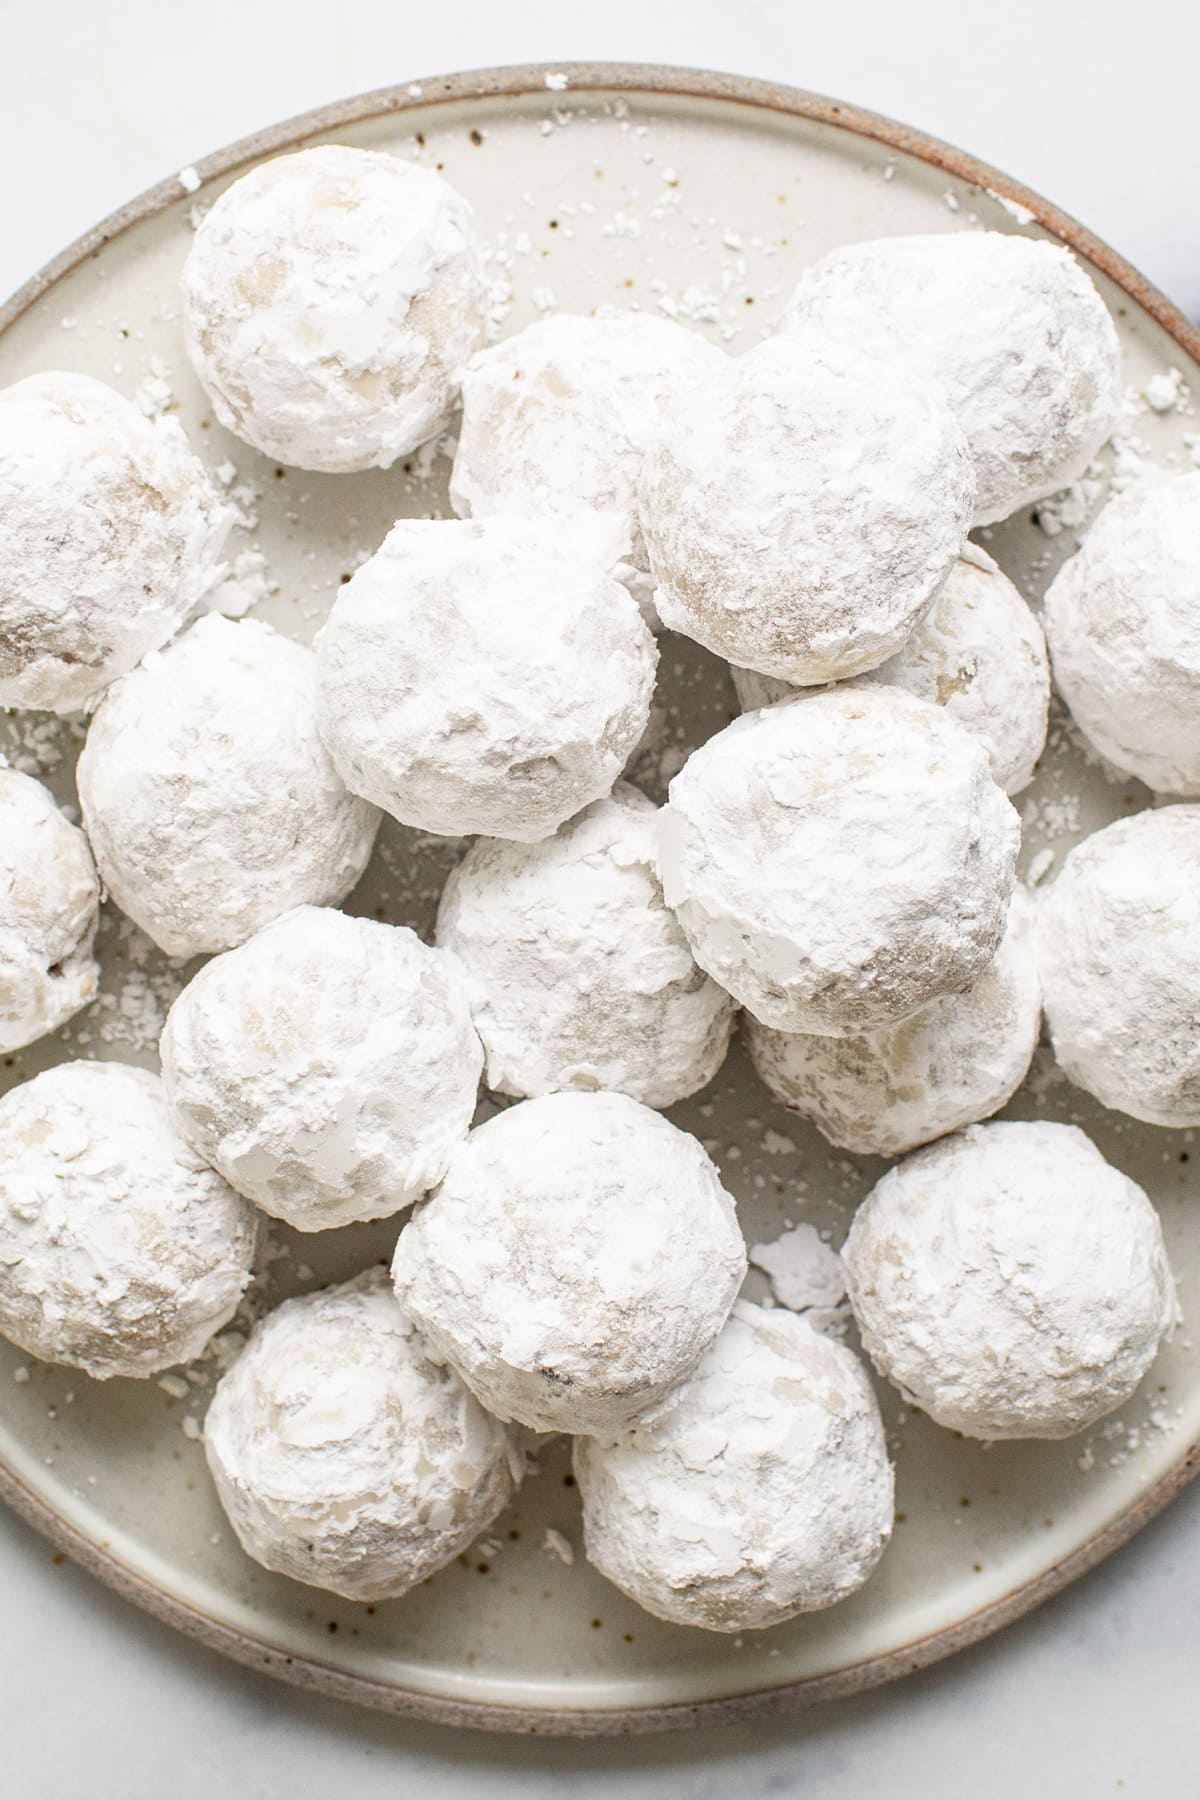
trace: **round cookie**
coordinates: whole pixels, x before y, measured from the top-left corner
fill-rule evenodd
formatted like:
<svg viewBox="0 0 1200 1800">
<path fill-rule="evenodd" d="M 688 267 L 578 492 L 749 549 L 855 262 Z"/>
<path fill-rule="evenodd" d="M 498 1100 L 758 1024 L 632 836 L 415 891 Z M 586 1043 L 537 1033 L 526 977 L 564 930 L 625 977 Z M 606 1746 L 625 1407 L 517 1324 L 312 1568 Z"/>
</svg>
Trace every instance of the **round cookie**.
<svg viewBox="0 0 1200 1800">
<path fill-rule="evenodd" d="M 821 1335 L 797 1315 L 739 1302 L 695 1373 L 660 1411 L 611 1441 L 577 1440 L 573 1462 L 583 1504 L 586 1553 L 597 1568 L 643 1608 L 666 1621 L 724 1632 L 760 1629 L 842 1601 L 868 1578 L 886 1546 L 893 1525 L 893 1478 L 877 1402 L 862 1365 L 847 1347 Z"/>
<path fill-rule="evenodd" d="M 160 1043 L 165 1088 L 179 1131 L 230 1184 L 266 1212 L 305 1232 L 396 1214 L 437 1183 L 472 1122 L 482 1066 L 482 1051 L 470 1018 L 465 985 L 450 959 L 423 944 L 412 931 L 322 907 L 302 907 L 277 920 L 243 945 L 207 963 L 174 1001 Z"/>
<path fill-rule="evenodd" d="M 620 527 L 598 515 L 458 521 L 400 520 L 377 551 L 340 590 L 315 644 L 319 674 L 318 718 L 324 740 L 346 784 L 408 826 L 449 837 L 476 833 L 531 843 L 551 835 L 564 820 L 610 790 L 646 728 L 658 653 L 634 601 L 610 572 L 619 551 Z"/>
<path fill-rule="evenodd" d="M 872 669 L 895 653 L 934 600 L 964 541 L 974 501 L 974 480 L 963 435 L 935 391 L 814 337 L 781 336 L 768 340 L 676 395 L 645 457 L 639 487 L 639 515 L 662 621 L 732 662 L 798 685 L 815 685 Z"/>
<path fill-rule="evenodd" d="M 1121 354 L 1115 326 L 1093 282 L 1069 251 L 1043 240 L 1000 232 L 960 231 L 868 241 L 834 249 L 803 273 L 780 323 L 781 331 L 827 336 L 851 352 L 906 371 L 943 395 L 967 436 L 977 481 L 975 524 L 991 523 L 1067 485 L 1083 473 L 1114 427 L 1121 403 Z"/>
<path fill-rule="evenodd" d="M 1006 932 L 994 960 L 964 992 L 944 994 L 900 1025 L 850 1037 L 782 1033 L 745 1016 L 746 1043 L 757 1074 L 778 1101 L 814 1122 L 830 1144 L 856 1153 L 895 1157 L 1002 1109 L 1024 1080 L 1038 1042 L 1041 1020 L 1041 993 L 1032 946 L 1032 908 L 1023 890 L 1014 891 Z"/>
<path fill-rule="evenodd" d="M 637 484 L 646 450 L 674 392 L 712 377 L 726 362 L 725 354 L 694 331 L 652 314 L 608 311 L 591 316 L 553 313 L 477 354 L 463 372 L 462 417 L 449 493 L 455 512 L 463 517 L 596 511 L 616 517 L 626 533 L 625 549 L 638 570 L 647 566 L 636 515 Z"/>
<path fill-rule="evenodd" d="M 881 1373 L 938 1423 L 974 1439 L 1061 1438 L 1083 1430 L 1122 1404 L 1142 1379 L 1176 1316 L 1175 1290 L 1156 1213 L 1141 1188 L 1110 1165 L 1085 1133 L 1067 1124 L 1003 1122 L 973 1126 L 914 1154 L 883 1177 L 856 1214 L 842 1253 L 848 1288 L 864 1347 Z"/>
<path fill-rule="evenodd" d="M 1090 529 L 1079 552 L 1062 567 L 1046 595 L 1044 620 L 1058 687 L 1082 731 L 1109 762 L 1162 794 L 1200 796 L 1200 475 L 1199 471 L 1137 486 L 1111 499 Z"/>
<path fill-rule="evenodd" d="M 487 1084 L 492 1091 L 524 1097 L 566 1089 L 617 1091 L 653 1107 L 666 1107 L 707 1085 L 725 1057 L 735 1012 L 734 1001 L 698 968 L 654 872 L 656 808 L 635 789 L 620 782 L 610 798 L 598 800 L 549 838 L 533 846 L 478 839 L 446 882 L 438 913 L 437 942 L 461 967 L 487 1061 Z"/>
<path fill-rule="evenodd" d="M 1173 1127 L 1200 1126 L 1200 1041 L 1195 1024 L 1200 1014 L 1200 805 L 1176 805 L 1118 820 L 1074 846 L 1053 884 L 1039 899 L 1035 941 L 1047 1021 L 1057 1061 L 1071 1079 L 1106 1105 L 1151 1124 Z"/>
<path fill-rule="evenodd" d="M 286 1301 L 254 1328 L 242 1356 L 218 1384 L 205 1421 L 205 1451 L 222 1505 L 246 1554 L 270 1570 L 357 1601 L 378 1601 L 406 1593 L 465 1549 L 509 1502 L 523 1471 L 517 1442 L 502 1424 L 487 1415 L 451 1370 L 434 1360 L 392 1294 L 385 1269 L 371 1269 L 352 1280 Z"/>
<path fill-rule="evenodd" d="M 540 1431 L 601 1432 L 620 1429 L 691 1373 L 723 1325 L 745 1273 L 746 1255 L 732 1202 L 700 1142 L 625 1095 L 554 1094 L 522 1102 L 478 1127 L 453 1156 L 445 1180 L 401 1232 L 393 1265 L 396 1292 L 435 1352 L 453 1366 L 488 1410 Z"/>
<path fill-rule="evenodd" d="M 267 457 L 306 469 L 341 472 L 388 466 L 442 430 L 456 400 L 461 367 L 486 337 L 486 288 L 482 259 L 466 202 L 438 174 L 381 152 L 324 144 L 264 162 L 226 188 L 199 225 L 183 273 L 183 317 L 188 353 L 221 423 Z"/>
<path fill-rule="evenodd" d="M 231 1318 L 250 1278 L 258 1231 L 255 1212 L 177 1135 L 158 1078 L 148 1071 L 114 1062 L 79 1061 L 56 1065 L 0 1098 L 0 1332 L 34 1357 L 80 1368 L 96 1378 L 144 1377 L 198 1356 L 214 1333 Z"/>
<path fill-rule="evenodd" d="M 1008 911 L 1019 832 L 1017 814 L 991 778 L 986 752 L 977 739 L 939 709 L 896 689 L 869 685 L 828 692 L 745 715 L 694 752 L 672 783 L 659 822 L 659 871 L 666 901 L 675 910 L 698 963 L 764 1024 L 781 1031 L 847 1035 L 896 1025 L 943 994 L 957 992 L 979 977 L 999 947 Z"/>
<path fill-rule="evenodd" d="M 993 778 L 1011 796 L 1031 782 L 1046 739 L 1050 690 L 1049 664 L 1041 626 L 1017 589 L 985 552 L 967 542 L 931 608 L 896 654 L 859 680 L 898 687 L 938 706 L 979 737 L 988 750 Z M 747 711 L 795 697 L 804 690 L 733 666 L 731 673 L 741 710 Z"/>
<path fill-rule="evenodd" d="M 318 735 L 315 708 L 316 666 L 311 652 L 260 622 L 208 616 L 124 679 L 106 698 L 94 716 L 76 773 L 84 822 L 104 885 L 119 906 L 170 955 L 185 956 L 231 948 L 295 905 L 337 903 L 347 895 L 366 867 L 379 823 L 378 811 L 346 790 Z"/>
<path fill-rule="evenodd" d="M 101 890 L 85 835 L 66 820 L 42 784 L 14 770 L 0 767 L 0 1054 L 14 1052 L 52 1032 L 96 997 L 100 970 L 93 954 Z"/>
<path fill-rule="evenodd" d="M 74 373 L 50 372 L 29 377 L 0 391 L 0 706 L 68 714 L 91 708 L 107 686 L 172 637 L 221 575 L 221 553 L 233 519 L 173 418 L 150 421 L 131 403 L 99 381 Z"/>
</svg>

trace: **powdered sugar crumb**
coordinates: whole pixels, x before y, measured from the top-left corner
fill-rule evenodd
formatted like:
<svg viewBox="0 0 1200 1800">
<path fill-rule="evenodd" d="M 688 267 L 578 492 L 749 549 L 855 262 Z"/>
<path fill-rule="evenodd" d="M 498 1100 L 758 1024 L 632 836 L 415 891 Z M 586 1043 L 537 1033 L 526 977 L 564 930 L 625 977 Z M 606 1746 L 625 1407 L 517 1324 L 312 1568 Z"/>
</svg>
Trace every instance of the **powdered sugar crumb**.
<svg viewBox="0 0 1200 1800">
<path fill-rule="evenodd" d="M 1053 850 L 1044 846 L 1033 858 L 1028 867 L 1026 878 L 1029 885 L 1036 886 L 1042 882 L 1052 867 L 1055 859 Z"/>
<path fill-rule="evenodd" d="M 1147 382 L 1144 391 L 1144 398 L 1151 411 L 1161 414 L 1172 412 L 1186 413 L 1189 409 L 1190 390 L 1182 372 L 1178 367 L 1172 366 L 1165 371 L 1158 373 Z"/>
<path fill-rule="evenodd" d="M 279 590 L 279 584 L 270 572 L 265 555 L 257 548 L 248 548 L 234 558 L 230 572 L 213 590 L 207 601 L 207 610 L 232 618 L 240 618 Z"/>
<path fill-rule="evenodd" d="M 545 1531 L 542 1543 L 542 1551 L 555 1555 L 565 1566 L 573 1566 L 575 1559 L 574 1548 L 566 1537 L 558 1530 L 549 1527 Z"/>
<path fill-rule="evenodd" d="M 985 190 L 991 199 L 995 200 L 1018 224 L 1027 225 L 1035 222 L 1036 216 L 1033 211 L 1019 202 L 991 188 Z"/>
<path fill-rule="evenodd" d="M 150 419 L 157 419 L 176 407 L 175 397 L 170 381 L 170 370 L 165 358 L 156 353 L 150 357 L 148 374 L 138 383 L 134 393 L 135 402 L 143 414 Z"/>
<path fill-rule="evenodd" d="M 815 1226 L 802 1222 L 769 1243 L 755 1243 L 749 1250 L 749 1262 L 768 1276 L 776 1300 L 788 1310 L 806 1314 L 809 1323 L 826 1335 L 843 1336 L 849 1317 L 845 1278 L 840 1256 L 822 1240 Z"/>
</svg>

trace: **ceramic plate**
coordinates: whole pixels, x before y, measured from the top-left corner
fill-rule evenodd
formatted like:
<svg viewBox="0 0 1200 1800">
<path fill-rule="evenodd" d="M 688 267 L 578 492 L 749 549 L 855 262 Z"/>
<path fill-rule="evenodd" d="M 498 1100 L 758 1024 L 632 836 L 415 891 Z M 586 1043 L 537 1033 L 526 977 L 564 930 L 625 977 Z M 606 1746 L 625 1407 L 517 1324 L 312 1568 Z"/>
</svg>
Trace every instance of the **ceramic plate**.
<svg viewBox="0 0 1200 1800">
<path fill-rule="evenodd" d="M 1197 332 L 1118 258 L 1051 207 L 968 158 L 886 121 L 786 89 L 675 70 L 584 68 L 514 70 L 427 81 L 332 107 L 219 154 L 156 188 L 65 254 L 0 312 L 0 382 L 52 366 L 86 371 L 177 415 L 242 508 L 242 598 L 289 633 L 309 639 L 338 585 L 399 515 L 446 512 L 446 455 L 424 452 L 391 472 L 329 478 L 273 467 L 217 428 L 183 357 L 176 291 L 194 214 L 258 157 L 321 139 L 386 150 L 440 170 L 470 198 L 489 247 L 496 327 L 509 333 L 548 309 L 614 304 L 677 316 L 737 352 L 768 329 L 800 267 L 836 243 L 894 233 L 988 228 L 1062 237 L 1084 255 L 1114 311 L 1123 338 L 1131 403 L 1115 457 L 1122 479 L 1147 462 L 1187 465 Z M 96 1383 L 0 1347 L 0 1490 L 24 1515 L 99 1576 L 159 1616 L 236 1658 L 349 1699 L 462 1724 L 546 1732 L 625 1732 L 737 1715 L 863 1687 L 934 1660 L 1014 1618 L 1126 1539 L 1188 1479 L 1200 1433 L 1200 1377 L 1185 1325 L 1125 1410 L 1080 1440 L 986 1447 L 939 1430 L 883 1395 L 899 1473 L 894 1543 L 866 1589 L 834 1611 L 735 1639 L 659 1624 L 627 1602 L 585 1564 L 565 1445 L 550 1446 L 512 1510 L 466 1555 L 407 1598 L 371 1609 L 266 1574 L 239 1552 L 207 1479 L 198 1433 L 218 1366 L 213 1358 L 163 1381 Z M 716 1083 L 671 1115 L 712 1147 L 753 1243 L 807 1218 L 840 1242 L 853 1208 L 883 1165 L 840 1155 L 770 1101 L 737 1046 Z M 1095 1108 L 1057 1077 L 1044 1051 L 1010 1114 L 1080 1121 L 1159 1205 L 1189 1319 L 1200 1298 L 1191 1133 L 1153 1130 Z M 163 1010 L 186 976 L 106 907 L 103 999 L 65 1033 L 3 1064 L 5 1086 L 68 1054 L 152 1062 Z M 1022 798 L 1025 870 L 1044 875 L 1079 836 L 1150 798 L 1085 764 L 1060 718 L 1036 784 Z M 633 772 L 656 799 L 687 751 L 734 715 L 724 666 L 682 639 L 665 637 L 655 729 Z M 390 827 L 350 908 L 429 931 L 440 882 L 461 847 Z M 389 1253 L 397 1228 L 385 1225 L 301 1238 L 273 1228 L 254 1297 L 258 1309 Z M 1008 572 L 1034 598 L 1075 543 L 1073 528 L 1102 497 L 1105 475 L 1060 507 L 981 534 Z M 3 732 L 7 754 L 70 799 L 77 732 L 40 719 Z"/>
</svg>

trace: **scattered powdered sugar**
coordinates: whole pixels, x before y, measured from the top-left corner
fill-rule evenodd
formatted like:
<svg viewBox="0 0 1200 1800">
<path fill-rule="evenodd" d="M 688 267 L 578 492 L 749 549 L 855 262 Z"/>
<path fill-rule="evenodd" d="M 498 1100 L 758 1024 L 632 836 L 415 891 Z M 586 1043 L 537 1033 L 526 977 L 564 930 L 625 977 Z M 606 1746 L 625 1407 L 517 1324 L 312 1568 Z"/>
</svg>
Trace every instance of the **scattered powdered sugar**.
<svg viewBox="0 0 1200 1800">
<path fill-rule="evenodd" d="M 1055 853 L 1049 846 L 1043 846 L 1030 860 L 1026 873 L 1026 879 L 1030 887 L 1036 887 L 1043 881 L 1054 865 Z"/>
<path fill-rule="evenodd" d="M 794 1155 L 797 1147 L 793 1139 L 769 1127 L 763 1134 L 761 1140 L 761 1147 L 768 1156 Z"/>
<path fill-rule="evenodd" d="M 1156 413 L 1180 412 L 1185 413 L 1190 411 L 1190 387 L 1181 369 L 1172 365 L 1167 370 L 1155 374 L 1147 383 L 1144 389 L 1144 397 L 1149 408 Z"/>
<path fill-rule="evenodd" d="M 229 573 L 214 587 L 208 599 L 207 610 L 231 618 L 240 618 L 279 591 L 279 584 L 270 571 L 266 556 L 255 546 L 236 553 Z"/>
<path fill-rule="evenodd" d="M 170 367 L 165 358 L 156 352 L 151 356 L 149 372 L 137 385 L 134 392 L 134 402 L 145 416 L 153 420 L 162 416 L 175 407 L 175 398 L 170 379 Z"/>
<path fill-rule="evenodd" d="M 750 1264 L 767 1274 L 776 1301 L 786 1309 L 802 1314 L 813 1328 L 828 1335 L 843 1337 L 850 1318 L 844 1271 L 840 1256 L 822 1239 L 816 1227 L 803 1222 L 785 1231 L 773 1242 L 751 1244 L 748 1254 Z"/>
<path fill-rule="evenodd" d="M 1076 480 L 1038 504 L 1034 517 L 1041 530 L 1051 538 L 1067 530 L 1081 542 L 1104 500 L 1142 483 L 1159 479 L 1167 472 L 1163 458 L 1142 433 L 1147 416 L 1171 412 L 1191 414 L 1190 389 L 1181 371 L 1173 367 L 1152 376 L 1142 390 L 1127 388 L 1107 443 L 1108 463 L 1094 458 Z M 1185 434 L 1183 442 L 1195 461 L 1200 459 L 1191 448 L 1193 440 Z"/>
<path fill-rule="evenodd" d="M 1036 222 L 1036 214 L 1022 203 L 991 188 L 983 190 L 1019 224 L 1026 225 Z"/>
<path fill-rule="evenodd" d="M 13 711 L 8 713 L 0 712 L 7 752 L 0 752 L 0 768 L 9 768 L 36 778 L 47 778 L 66 760 L 73 761 L 84 738 L 87 724 L 81 716 L 60 717 L 46 713 Z M 71 801 L 62 808 L 74 821 L 78 816 L 77 807 Z"/>
<path fill-rule="evenodd" d="M 1084 1439 L 1082 1452 L 1076 1462 L 1076 1467 L 1086 1474 L 1099 1466 L 1114 1468 L 1121 1467 L 1141 1452 L 1153 1449 L 1164 1440 L 1180 1436 L 1183 1427 L 1184 1409 L 1179 1405 L 1172 1411 L 1161 1401 L 1151 1401 L 1146 1406 L 1142 1418 L 1133 1420 L 1113 1419 L 1105 1421 L 1094 1434 Z"/>
<path fill-rule="evenodd" d="M 187 961 L 182 958 L 164 958 L 144 932 L 113 906 L 102 907 L 97 947 L 101 971 L 101 989 L 93 1005 L 64 1031 L 64 1043 L 91 1055 L 97 1044 L 124 1049 L 139 1057 L 155 1052 L 170 1007 L 186 982 Z"/>
<path fill-rule="evenodd" d="M 543 1536 L 542 1547 L 544 1551 L 557 1557 L 560 1562 L 569 1567 L 573 1565 L 575 1560 L 575 1552 L 573 1546 L 563 1533 L 552 1527 L 547 1527 Z"/>
<path fill-rule="evenodd" d="M 238 481 L 238 468 L 231 460 L 225 459 L 211 472 L 224 491 L 226 502 L 232 512 L 235 525 L 248 532 L 256 530 L 258 522 L 258 507 L 262 497 L 261 492 L 248 481 Z"/>
</svg>

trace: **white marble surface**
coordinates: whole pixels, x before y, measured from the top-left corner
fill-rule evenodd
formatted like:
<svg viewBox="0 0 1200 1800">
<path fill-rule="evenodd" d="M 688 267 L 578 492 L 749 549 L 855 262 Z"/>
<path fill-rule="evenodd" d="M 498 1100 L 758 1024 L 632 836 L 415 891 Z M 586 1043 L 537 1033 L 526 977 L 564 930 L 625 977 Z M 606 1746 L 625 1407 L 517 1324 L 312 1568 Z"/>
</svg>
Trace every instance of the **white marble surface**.
<svg viewBox="0 0 1200 1800">
<path fill-rule="evenodd" d="M 585 11 L 550 0 L 418 9 L 380 0 L 206 0 L 187 9 L 155 0 L 0 0 L 0 293 L 131 193 L 233 137 L 337 95 L 456 67 L 539 59 L 653 59 L 765 74 L 874 107 L 964 145 L 1047 193 L 1114 243 L 1193 315 L 1200 314 L 1200 224 L 1194 198 L 1196 75 L 1200 13 L 1182 0 L 1153 0 L 1132 11 L 1109 0 L 1012 0 L 987 11 L 964 0 L 866 0 L 818 11 L 784 0 L 689 0 L 686 9 L 615 0 Z M 1189 1792 L 1200 1589 L 1198 1488 L 1108 1565 L 1021 1625 L 949 1664 L 885 1691 L 777 1724 L 599 1746 L 508 1742 L 389 1721 L 313 1700 L 226 1665 L 131 1610 L 65 1563 L 9 1515 L 0 1515 L 0 1581 L 5 1629 L 0 1639 L 0 1791 L 16 1800 L 193 1800 L 230 1792 L 241 1800 L 415 1794 L 431 1800 L 621 1792 L 622 1800 L 785 1796 L 912 1799 L 969 1791 L 975 1800 L 1088 1800 L 1110 1793 L 1157 1797 Z"/>
</svg>

